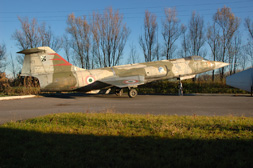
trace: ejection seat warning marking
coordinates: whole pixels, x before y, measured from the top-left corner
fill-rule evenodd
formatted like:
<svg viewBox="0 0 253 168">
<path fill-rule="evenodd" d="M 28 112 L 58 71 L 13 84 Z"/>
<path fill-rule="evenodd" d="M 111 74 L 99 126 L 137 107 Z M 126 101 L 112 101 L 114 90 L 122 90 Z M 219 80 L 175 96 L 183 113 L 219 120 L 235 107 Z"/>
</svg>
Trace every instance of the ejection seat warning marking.
<svg viewBox="0 0 253 168">
<path fill-rule="evenodd" d="M 125 84 L 134 84 L 140 82 L 137 80 L 126 80 L 122 82 Z"/>
</svg>

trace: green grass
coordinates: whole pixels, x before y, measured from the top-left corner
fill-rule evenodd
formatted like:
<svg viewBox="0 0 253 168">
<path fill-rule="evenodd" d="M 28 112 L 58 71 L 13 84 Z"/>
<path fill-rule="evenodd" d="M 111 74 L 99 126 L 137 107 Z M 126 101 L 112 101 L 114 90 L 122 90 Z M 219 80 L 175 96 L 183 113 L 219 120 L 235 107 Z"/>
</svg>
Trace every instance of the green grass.
<svg viewBox="0 0 253 168">
<path fill-rule="evenodd" d="M 24 121 L 12 122 L 0 126 L 0 168 L 11 167 L 251 167 L 253 164 L 253 118 L 247 117 L 236 117 L 232 116 L 220 117 L 186 116 L 165 116 L 143 115 L 118 114 L 108 113 L 92 113 L 88 114 L 78 113 L 68 113 L 64 114 L 55 114 Z"/>
</svg>

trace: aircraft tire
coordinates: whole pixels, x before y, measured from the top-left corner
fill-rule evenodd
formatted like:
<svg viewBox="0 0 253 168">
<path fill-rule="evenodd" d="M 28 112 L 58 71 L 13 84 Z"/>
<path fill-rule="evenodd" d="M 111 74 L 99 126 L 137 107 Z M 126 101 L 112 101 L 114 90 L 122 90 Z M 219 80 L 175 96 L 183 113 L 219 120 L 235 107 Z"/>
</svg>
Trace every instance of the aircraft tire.
<svg viewBox="0 0 253 168">
<path fill-rule="evenodd" d="M 128 96 L 131 98 L 133 98 L 137 96 L 138 94 L 137 90 L 135 89 L 130 89 L 128 93 Z"/>
</svg>

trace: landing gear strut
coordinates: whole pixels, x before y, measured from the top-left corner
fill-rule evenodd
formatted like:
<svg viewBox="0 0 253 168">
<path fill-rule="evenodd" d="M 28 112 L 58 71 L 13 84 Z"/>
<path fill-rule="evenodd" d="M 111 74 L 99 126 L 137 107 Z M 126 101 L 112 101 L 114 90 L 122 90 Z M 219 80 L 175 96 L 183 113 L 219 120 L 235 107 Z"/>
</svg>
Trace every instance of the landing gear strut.
<svg viewBox="0 0 253 168">
<path fill-rule="evenodd" d="M 123 89 L 122 88 L 118 88 L 115 90 L 115 94 L 118 96 L 122 96 L 123 92 Z"/>
<path fill-rule="evenodd" d="M 178 90 L 178 94 L 179 96 L 183 96 L 183 87 L 180 76 L 178 79 L 179 81 Z"/>
<path fill-rule="evenodd" d="M 133 88 L 130 89 L 129 87 L 128 96 L 131 98 L 133 98 L 137 96 L 138 94 L 137 90 Z"/>
</svg>

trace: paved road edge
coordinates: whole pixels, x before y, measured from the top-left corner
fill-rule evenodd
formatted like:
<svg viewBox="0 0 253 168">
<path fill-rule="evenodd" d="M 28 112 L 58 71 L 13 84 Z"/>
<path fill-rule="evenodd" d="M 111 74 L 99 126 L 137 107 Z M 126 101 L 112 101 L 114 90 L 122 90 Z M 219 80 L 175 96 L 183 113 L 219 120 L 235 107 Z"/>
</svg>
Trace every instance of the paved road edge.
<svg viewBox="0 0 253 168">
<path fill-rule="evenodd" d="M 4 97 L 0 97 L 0 101 L 3 100 L 10 100 L 19 99 L 32 98 L 37 96 L 35 95 L 26 95 L 24 96 L 10 96 Z"/>
</svg>

